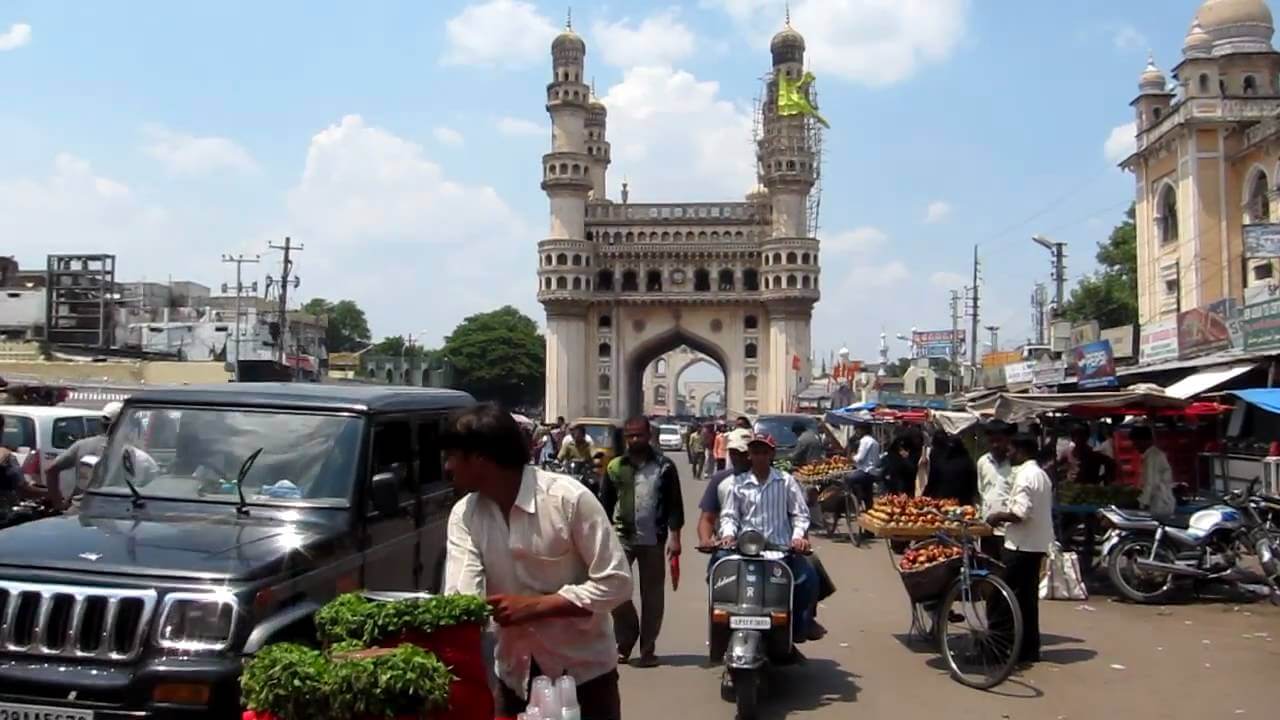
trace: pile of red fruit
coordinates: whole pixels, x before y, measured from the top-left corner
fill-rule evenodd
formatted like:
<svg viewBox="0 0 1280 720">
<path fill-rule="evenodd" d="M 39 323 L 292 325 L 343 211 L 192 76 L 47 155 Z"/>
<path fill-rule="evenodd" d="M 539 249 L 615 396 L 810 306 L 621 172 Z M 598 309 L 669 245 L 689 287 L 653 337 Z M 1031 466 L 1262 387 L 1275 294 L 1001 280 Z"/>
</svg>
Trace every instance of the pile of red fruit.
<svg viewBox="0 0 1280 720">
<path fill-rule="evenodd" d="M 931 565 L 962 556 L 962 550 L 958 547 L 935 543 L 920 547 L 907 550 L 900 561 L 899 566 L 902 571 L 912 571 L 921 569 Z"/>
<path fill-rule="evenodd" d="M 953 523 L 955 518 L 974 519 L 978 515 L 975 507 L 967 505 L 963 506 L 953 499 L 945 499 L 918 497 L 914 498 L 905 494 L 895 494 L 878 497 L 867 515 L 883 526 L 894 528 L 936 528 Z"/>
</svg>

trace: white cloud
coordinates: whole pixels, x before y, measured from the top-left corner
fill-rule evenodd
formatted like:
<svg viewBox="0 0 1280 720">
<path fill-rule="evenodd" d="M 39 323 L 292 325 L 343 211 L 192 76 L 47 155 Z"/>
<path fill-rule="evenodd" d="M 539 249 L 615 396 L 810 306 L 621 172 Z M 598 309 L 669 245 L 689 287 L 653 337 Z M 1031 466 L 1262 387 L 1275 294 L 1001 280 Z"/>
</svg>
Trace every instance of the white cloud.
<svg viewBox="0 0 1280 720">
<path fill-rule="evenodd" d="M 322 288 L 335 288 L 357 300 L 367 311 L 377 333 L 428 333 L 427 343 L 438 343 L 463 316 L 511 302 L 529 313 L 537 312 L 534 277 L 537 238 L 529 225 L 511 209 L 492 187 L 457 183 L 416 144 L 367 123 L 359 115 L 349 115 L 312 137 L 301 179 L 288 195 L 288 212 L 282 225 L 309 243 L 298 263 L 312 294 L 324 295 Z M 405 326 L 405 308 L 414 308 L 413 326 Z"/>
<path fill-rule="evenodd" d="M 1133 26 L 1126 24 L 1120 24 L 1111 28 L 1112 41 L 1115 48 L 1122 51 L 1143 50 L 1150 47 L 1147 38 Z"/>
<path fill-rule="evenodd" d="M 9 30 L 0 34 L 0 51 L 10 51 L 24 46 L 30 42 L 32 35 L 32 29 L 31 25 L 24 23 L 15 23 L 10 26 Z"/>
<path fill-rule="evenodd" d="M 638 67 L 627 70 L 621 83 L 612 86 L 603 100 L 609 111 L 609 138 L 612 143 L 612 171 L 615 177 L 624 173 L 630 180 L 636 201 L 718 200 L 742 198 L 755 184 L 755 162 L 751 139 L 752 122 L 750 109 L 722 98 L 716 81 L 700 81 L 689 72 L 662 67 Z"/>
<path fill-rule="evenodd" d="M 1136 122 L 1130 122 L 1113 128 L 1104 144 L 1103 151 L 1107 162 L 1118 163 L 1133 154 L 1136 150 Z"/>
<path fill-rule="evenodd" d="M 446 22 L 446 38 L 448 46 L 442 58 L 443 64 L 509 67 L 525 66 L 541 60 L 550 61 L 550 43 L 558 31 L 548 18 L 538 13 L 537 8 L 531 3 L 520 0 L 490 0 L 468 6 L 459 14 Z"/>
<path fill-rule="evenodd" d="M 946 60 L 965 37 L 971 4 L 970 0 L 797 0 L 791 5 L 792 26 L 806 38 L 806 58 L 819 77 L 825 73 L 872 87 L 888 86 L 907 79 L 923 66 Z M 746 26 L 758 45 L 766 45 L 770 36 L 778 30 L 782 19 L 780 3 L 761 0 L 707 0 Z"/>
<path fill-rule="evenodd" d="M 593 25 L 593 47 L 598 47 L 605 63 L 624 68 L 643 65 L 673 65 L 693 54 L 696 48 L 697 39 L 694 33 L 678 19 L 678 9 L 672 8 L 646 18 L 637 25 L 632 23 L 626 18 L 612 23 L 600 21 Z"/>
<path fill-rule="evenodd" d="M 450 147 L 459 147 L 464 144 L 465 139 L 462 133 L 452 128 L 445 126 L 439 126 L 433 129 L 433 135 L 437 142 Z"/>
<path fill-rule="evenodd" d="M 891 260 L 885 263 L 856 267 L 853 274 L 864 286 L 874 288 L 890 288 L 909 279 L 911 274 L 906 265 L 901 260 Z"/>
<path fill-rule="evenodd" d="M 507 116 L 497 120 L 495 126 L 500 134 L 511 137 L 549 136 L 549 128 L 545 125 L 525 119 Z"/>
<path fill-rule="evenodd" d="M 931 274 L 929 279 L 930 283 L 936 287 L 947 290 L 959 289 L 965 286 L 968 279 L 957 273 L 945 271 L 938 271 Z"/>
<path fill-rule="evenodd" d="M 257 172 L 258 166 L 248 151 L 230 139 L 215 136 L 201 137 L 175 131 L 159 125 L 151 125 L 144 128 L 145 141 L 144 152 L 161 162 L 170 172 L 180 175 L 202 175 L 227 170 L 249 173 Z"/>
<path fill-rule="evenodd" d="M 869 252 L 879 249 L 888 239 L 888 235 L 876 227 L 865 226 L 846 231 L 829 236 L 821 238 L 822 249 L 829 254 L 854 253 Z"/>
<path fill-rule="evenodd" d="M 942 222 L 950 216 L 953 208 L 948 202 L 942 201 L 933 201 L 927 205 L 924 221 L 927 224 L 934 224 Z"/>
</svg>

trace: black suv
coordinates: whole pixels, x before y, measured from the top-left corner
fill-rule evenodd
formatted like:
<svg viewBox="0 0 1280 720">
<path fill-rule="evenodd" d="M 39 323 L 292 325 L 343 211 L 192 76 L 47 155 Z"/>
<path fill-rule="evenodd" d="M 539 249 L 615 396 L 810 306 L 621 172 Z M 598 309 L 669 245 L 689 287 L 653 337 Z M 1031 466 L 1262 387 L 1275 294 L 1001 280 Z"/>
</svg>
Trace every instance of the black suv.
<svg viewBox="0 0 1280 720">
<path fill-rule="evenodd" d="M 467 394 L 450 390 L 281 383 L 150 389 L 131 396 L 112 429 L 103 457 L 90 461 L 93 479 L 76 512 L 0 530 L 0 717 L 78 720 L 153 717 L 237 717 L 241 660 L 271 641 L 311 639 L 313 612 L 334 595 L 350 590 L 438 591 L 443 581 L 446 522 L 456 496 L 444 477 L 439 438 L 447 412 L 473 403 Z"/>
</svg>

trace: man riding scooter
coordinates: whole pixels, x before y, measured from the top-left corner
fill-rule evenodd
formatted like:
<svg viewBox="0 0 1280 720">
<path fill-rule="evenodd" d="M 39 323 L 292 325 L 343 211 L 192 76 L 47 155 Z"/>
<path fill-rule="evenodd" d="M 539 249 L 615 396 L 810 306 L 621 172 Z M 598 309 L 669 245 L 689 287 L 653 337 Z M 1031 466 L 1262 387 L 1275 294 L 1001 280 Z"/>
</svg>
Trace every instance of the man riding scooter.
<svg viewBox="0 0 1280 720">
<path fill-rule="evenodd" d="M 731 486 L 725 489 L 719 522 L 721 548 L 735 548 L 739 532 L 754 529 L 762 534 L 770 546 L 789 547 L 794 551 L 785 557 L 794 579 L 792 632 L 796 643 L 808 641 L 818 599 L 818 579 L 812 565 L 804 555 L 811 549 L 807 534 L 810 523 L 809 509 L 803 490 L 791 475 L 773 468 L 772 464 L 776 450 L 776 443 L 770 435 L 756 434 L 747 445 L 751 471 L 734 476 Z"/>
</svg>

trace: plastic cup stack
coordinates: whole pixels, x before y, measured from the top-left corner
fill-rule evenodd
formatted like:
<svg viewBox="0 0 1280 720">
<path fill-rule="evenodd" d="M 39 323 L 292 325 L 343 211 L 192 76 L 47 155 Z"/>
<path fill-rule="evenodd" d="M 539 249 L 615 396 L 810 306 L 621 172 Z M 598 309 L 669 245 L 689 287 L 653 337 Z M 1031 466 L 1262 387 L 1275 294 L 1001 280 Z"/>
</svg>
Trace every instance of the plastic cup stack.
<svg viewBox="0 0 1280 720">
<path fill-rule="evenodd" d="M 577 696 L 576 682 L 573 677 L 567 675 L 559 678 L 556 682 L 556 688 L 558 692 L 561 706 L 561 720 L 581 720 L 581 712 Z"/>
<path fill-rule="evenodd" d="M 557 688 L 551 679 L 545 676 L 538 676 L 533 682 L 530 697 L 530 706 L 536 706 L 541 712 L 542 720 L 559 720 L 561 713 L 561 705 Z"/>
</svg>

